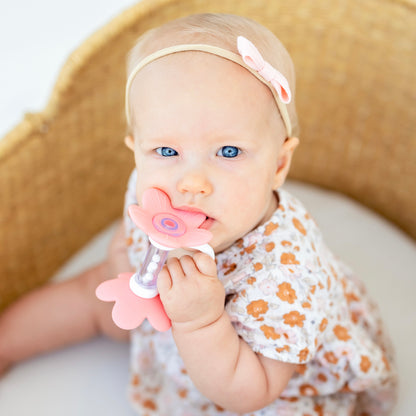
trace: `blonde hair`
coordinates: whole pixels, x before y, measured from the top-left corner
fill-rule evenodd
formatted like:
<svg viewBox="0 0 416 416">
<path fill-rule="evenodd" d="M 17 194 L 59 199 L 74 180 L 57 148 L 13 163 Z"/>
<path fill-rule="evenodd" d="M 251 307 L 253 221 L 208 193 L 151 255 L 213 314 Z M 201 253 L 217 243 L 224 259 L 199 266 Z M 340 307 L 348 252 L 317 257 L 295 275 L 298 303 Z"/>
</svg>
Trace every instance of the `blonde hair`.
<svg viewBox="0 0 416 416">
<path fill-rule="evenodd" d="M 149 30 L 140 37 L 128 55 L 127 66 L 127 78 L 140 61 L 145 57 L 159 50 L 176 45 L 187 44 L 198 44 L 203 43 L 222 48 L 238 54 L 237 45 L 237 37 L 241 35 L 253 42 L 266 61 L 281 72 L 287 78 L 292 94 L 292 99 L 287 108 L 292 128 L 292 136 L 297 136 L 299 131 L 298 120 L 295 103 L 295 76 L 294 65 L 288 52 L 278 38 L 269 30 L 260 24 L 248 18 L 229 14 L 204 13 L 191 15 L 171 21 L 159 27 Z"/>
</svg>

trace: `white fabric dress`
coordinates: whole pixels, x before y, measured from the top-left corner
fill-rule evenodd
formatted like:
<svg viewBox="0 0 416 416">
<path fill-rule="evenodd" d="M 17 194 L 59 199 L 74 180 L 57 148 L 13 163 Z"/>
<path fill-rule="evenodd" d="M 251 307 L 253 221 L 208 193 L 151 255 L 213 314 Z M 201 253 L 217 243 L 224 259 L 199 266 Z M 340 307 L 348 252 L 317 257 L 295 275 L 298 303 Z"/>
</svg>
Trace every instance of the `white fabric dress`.
<svg viewBox="0 0 416 416">
<path fill-rule="evenodd" d="M 226 290 L 226 309 L 237 332 L 254 351 L 269 358 L 297 364 L 297 370 L 279 399 L 263 409 L 249 414 L 258 416 L 285 415 L 388 415 L 395 401 L 396 377 L 391 346 L 380 319 L 378 309 L 369 298 L 362 284 L 346 266 L 326 247 L 316 223 L 297 199 L 284 190 L 279 190 L 279 207 L 268 222 L 252 231 L 225 251 L 217 255 L 218 275 Z M 160 333 L 153 330 L 146 321 L 139 329 L 132 331 L 130 400 L 140 415 L 158 416 L 233 415 L 206 399 L 194 386 L 183 365 L 170 331 Z M 147 238 L 126 215 L 127 241 L 130 261 L 135 268 L 139 268 L 147 247 Z M 136 171 L 130 178 L 126 199 L 126 207 L 137 202 L 135 198 Z"/>
</svg>

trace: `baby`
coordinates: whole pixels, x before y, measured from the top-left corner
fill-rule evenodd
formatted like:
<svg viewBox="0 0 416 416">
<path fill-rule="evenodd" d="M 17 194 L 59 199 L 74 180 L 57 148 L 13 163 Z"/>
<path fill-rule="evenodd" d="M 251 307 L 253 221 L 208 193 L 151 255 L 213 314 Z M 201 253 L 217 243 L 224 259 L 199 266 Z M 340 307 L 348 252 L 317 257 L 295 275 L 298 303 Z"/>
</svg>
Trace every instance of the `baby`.
<svg viewBox="0 0 416 416">
<path fill-rule="evenodd" d="M 0 318 L 0 371 L 27 357 L 103 333 L 117 339 L 132 339 L 130 399 L 140 415 L 381 415 L 389 414 L 394 404 L 396 383 L 390 344 L 381 324 L 377 309 L 369 299 L 360 281 L 327 248 L 316 224 L 300 202 L 282 188 L 298 143 L 298 126 L 294 99 L 295 77 L 291 59 L 279 40 L 264 27 L 248 19 L 231 15 L 205 14 L 185 17 L 148 32 L 140 38 L 129 57 L 126 108 L 129 130 L 125 143 L 134 153 L 136 169 L 131 175 L 126 196 L 126 207 L 141 201 L 143 192 L 149 188 L 157 188 L 168 194 L 173 207 L 200 212 L 207 216 L 203 226 L 214 234 L 210 243 L 216 254 L 216 260 L 201 252 L 172 252 L 158 278 L 160 298 L 172 323 L 171 331 L 157 332 L 146 322 L 130 333 L 117 328 L 111 321 L 111 305 L 98 301 L 94 294 L 97 284 L 120 273 L 140 268 L 148 243 L 146 235 L 135 226 L 127 214 L 111 245 L 108 261 L 65 283 L 46 286 L 24 297 L 9 308 Z M 50 309 L 60 312 L 51 317 Z"/>
</svg>

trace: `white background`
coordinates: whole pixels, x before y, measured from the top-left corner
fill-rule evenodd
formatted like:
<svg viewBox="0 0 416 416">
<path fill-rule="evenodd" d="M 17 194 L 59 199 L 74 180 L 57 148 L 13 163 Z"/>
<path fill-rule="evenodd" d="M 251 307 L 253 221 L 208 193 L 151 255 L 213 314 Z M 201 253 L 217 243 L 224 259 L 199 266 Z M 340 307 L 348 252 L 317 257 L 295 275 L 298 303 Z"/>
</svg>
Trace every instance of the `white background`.
<svg viewBox="0 0 416 416">
<path fill-rule="evenodd" d="M 69 54 L 74 50 L 91 34 L 121 12 L 138 2 L 134 0 L 73 0 L 69 1 L 45 0 L 1 0 L 0 7 L 0 138 L 4 136 L 10 129 L 20 122 L 25 112 L 39 112 L 44 108 L 59 72 Z"/>
</svg>

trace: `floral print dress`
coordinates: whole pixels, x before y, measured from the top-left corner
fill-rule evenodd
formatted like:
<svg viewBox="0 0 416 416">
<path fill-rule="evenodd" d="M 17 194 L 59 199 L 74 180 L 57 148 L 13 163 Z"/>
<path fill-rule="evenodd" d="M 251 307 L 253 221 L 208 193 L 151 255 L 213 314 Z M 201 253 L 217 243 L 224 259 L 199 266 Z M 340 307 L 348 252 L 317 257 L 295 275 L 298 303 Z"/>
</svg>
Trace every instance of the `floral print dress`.
<svg viewBox="0 0 416 416">
<path fill-rule="evenodd" d="M 311 416 L 316 415 L 348 415 L 373 416 L 389 414 L 395 401 L 396 379 L 391 346 L 380 319 L 378 309 L 369 298 L 363 285 L 346 266 L 329 251 L 315 222 L 297 199 L 281 188 L 279 192 L 279 206 L 269 221 L 250 232 L 227 250 L 217 255 L 218 275 L 226 290 L 226 309 L 236 331 L 254 351 L 269 358 L 296 364 L 296 371 L 280 398 L 262 410 L 250 413 L 254 416 L 289 415 Z M 178 353 L 170 331 L 158 333 L 147 322 L 132 332 L 130 398 L 139 415 L 157 416 L 234 415 L 205 398 L 194 386 Z M 126 215 L 127 241 L 130 261 L 135 268 L 139 268 L 148 243 L 146 237 Z M 130 178 L 125 207 L 136 202 L 135 194 L 136 171 Z"/>
</svg>

